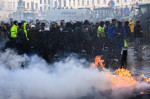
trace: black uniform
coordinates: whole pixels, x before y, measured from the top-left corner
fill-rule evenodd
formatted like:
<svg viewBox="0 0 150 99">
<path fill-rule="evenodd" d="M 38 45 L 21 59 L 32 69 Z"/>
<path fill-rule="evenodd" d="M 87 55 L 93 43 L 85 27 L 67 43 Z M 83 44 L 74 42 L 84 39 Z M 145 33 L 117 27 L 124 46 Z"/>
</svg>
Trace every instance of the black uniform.
<svg viewBox="0 0 150 99">
<path fill-rule="evenodd" d="M 17 37 L 16 41 L 17 49 L 19 50 L 19 54 L 23 54 L 23 53 L 27 52 L 28 48 L 28 43 L 25 32 L 24 33 L 24 29 L 19 29 L 17 33 Z"/>
</svg>

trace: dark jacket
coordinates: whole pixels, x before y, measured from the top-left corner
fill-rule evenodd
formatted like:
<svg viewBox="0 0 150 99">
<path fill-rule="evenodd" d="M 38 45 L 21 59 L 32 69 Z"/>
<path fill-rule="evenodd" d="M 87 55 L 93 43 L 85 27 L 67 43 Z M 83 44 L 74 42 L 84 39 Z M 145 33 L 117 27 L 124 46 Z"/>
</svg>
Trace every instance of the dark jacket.
<svg viewBox="0 0 150 99">
<path fill-rule="evenodd" d="M 30 33 L 28 33 L 29 35 L 28 36 L 30 44 L 35 47 L 36 46 L 38 46 L 40 44 L 39 41 L 41 39 L 39 34 L 39 30 L 35 28 L 31 28 L 28 32 Z"/>
<path fill-rule="evenodd" d="M 117 33 L 116 38 L 118 39 L 122 39 L 123 40 L 125 38 L 126 32 L 124 27 L 120 26 L 118 26 L 117 29 Z"/>
<path fill-rule="evenodd" d="M 105 26 L 105 29 L 104 29 L 106 37 L 108 37 L 108 27 L 110 26 Z"/>
<path fill-rule="evenodd" d="M 117 34 L 117 29 L 115 25 L 110 25 L 108 28 L 108 39 L 115 40 L 117 38 L 115 38 Z"/>
<path fill-rule="evenodd" d="M 25 35 L 24 29 L 19 29 L 17 33 L 17 41 L 16 42 L 20 44 L 26 44 L 27 42 L 26 33 Z"/>
<path fill-rule="evenodd" d="M 78 24 L 77 22 L 77 27 L 75 29 L 75 41 L 78 42 L 82 42 L 83 41 L 83 37 L 82 26 L 80 22 Z"/>
<path fill-rule="evenodd" d="M 1 42 L 6 43 L 9 39 L 8 35 L 8 31 L 7 30 L 4 30 L 0 31 L 0 42 L 3 41 Z"/>
<path fill-rule="evenodd" d="M 66 44 L 67 45 L 71 43 L 70 41 L 71 41 L 73 34 L 73 29 L 71 28 L 71 24 L 69 23 L 67 23 L 65 28 L 62 30 L 62 32 L 63 40 L 62 38 L 63 42 L 62 40 L 63 44 Z"/>
<path fill-rule="evenodd" d="M 39 31 L 40 38 L 40 42 L 42 46 L 40 47 L 46 48 L 48 41 L 48 37 L 49 31 L 44 30 L 40 30 L 42 31 Z"/>
<path fill-rule="evenodd" d="M 141 31 L 143 31 L 142 27 L 140 26 L 142 25 L 136 25 L 134 28 L 134 36 L 135 38 L 139 38 L 143 37 L 143 35 Z"/>
<path fill-rule="evenodd" d="M 92 27 L 89 25 L 83 25 L 83 32 L 85 40 L 90 41 L 92 41 L 94 37 Z"/>
<path fill-rule="evenodd" d="M 40 26 L 39 28 L 40 22 L 39 22 L 35 24 L 36 29 L 39 30 L 40 30 Z"/>
<path fill-rule="evenodd" d="M 98 27 L 100 26 L 94 26 L 93 29 L 93 33 L 94 37 L 92 38 L 97 39 L 97 35 Z"/>
<path fill-rule="evenodd" d="M 59 47 L 57 46 L 60 45 L 61 41 L 60 35 L 61 37 L 60 32 L 61 31 L 57 28 L 52 28 L 51 27 L 50 32 L 48 35 L 49 39 L 48 38 L 49 44 L 50 44 L 55 47 Z"/>
<path fill-rule="evenodd" d="M 126 35 L 124 36 L 129 37 L 131 36 L 131 30 L 129 26 L 127 25 L 123 28 L 125 28 Z"/>
</svg>

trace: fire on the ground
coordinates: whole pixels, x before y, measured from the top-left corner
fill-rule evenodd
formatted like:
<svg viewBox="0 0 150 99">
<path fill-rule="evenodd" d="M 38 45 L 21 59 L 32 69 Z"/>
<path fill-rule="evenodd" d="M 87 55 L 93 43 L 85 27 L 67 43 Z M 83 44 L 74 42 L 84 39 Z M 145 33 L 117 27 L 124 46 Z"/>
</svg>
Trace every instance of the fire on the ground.
<svg viewBox="0 0 150 99">
<path fill-rule="evenodd" d="M 112 83 L 115 87 L 131 87 L 135 85 L 140 82 L 141 81 L 143 81 L 147 83 L 150 83 L 150 78 L 147 77 L 143 74 L 141 75 L 137 78 L 133 76 L 132 75 L 129 70 L 128 70 L 124 68 L 123 67 L 115 70 L 115 73 L 111 73 L 108 69 L 105 68 L 105 64 L 103 64 L 104 60 L 102 60 L 102 56 L 96 56 L 95 58 L 95 62 L 93 64 L 94 67 L 98 67 L 100 66 L 102 70 L 106 72 L 106 74 L 110 79 Z M 143 90 L 142 92 L 141 90 L 140 94 L 144 94 Z M 140 81 L 139 80 L 138 78 L 140 78 Z"/>
</svg>

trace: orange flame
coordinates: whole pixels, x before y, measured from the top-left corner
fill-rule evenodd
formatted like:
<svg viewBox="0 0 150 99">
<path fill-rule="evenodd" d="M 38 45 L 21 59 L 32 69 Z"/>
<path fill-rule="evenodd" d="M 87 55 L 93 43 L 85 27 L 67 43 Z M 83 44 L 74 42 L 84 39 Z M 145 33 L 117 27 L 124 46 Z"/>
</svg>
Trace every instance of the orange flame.
<svg viewBox="0 0 150 99">
<path fill-rule="evenodd" d="M 143 80 L 146 80 L 146 82 L 150 82 L 150 78 L 147 77 L 143 74 L 140 76 L 145 79 Z"/>
<path fill-rule="evenodd" d="M 115 72 L 117 73 L 111 77 L 113 77 L 112 80 L 112 81 L 116 86 L 121 87 L 121 86 L 128 87 L 136 84 L 137 82 L 135 78 L 134 80 L 134 76 L 133 78 L 129 70 L 123 68 L 121 69 L 117 69 Z M 110 75 L 111 75 L 111 74 L 110 73 Z"/>
<path fill-rule="evenodd" d="M 96 56 L 95 59 L 94 67 L 98 67 L 100 65 L 103 70 L 106 70 L 105 67 L 104 63 L 103 65 L 104 60 L 102 60 L 102 56 Z"/>
<path fill-rule="evenodd" d="M 107 72 L 105 67 L 104 63 L 103 65 L 104 60 L 102 60 L 102 56 L 96 56 L 95 61 L 95 63 L 93 63 L 94 67 L 98 67 L 100 65 L 103 71 L 104 70 L 105 71 L 107 76 L 111 79 L 112 83 L 117 87 L 127 87 L 132 86 L 136 84 L 137 84 L 138 81 L 132 76 L 129 70 L 122 68 L 120 70 L 120 68 L 115 71 L 115 74 L 111 74 L 111 72 L 107 70 Z M 143 75 L 145 74 L 141 75 L 141 77 L 145 79 L 146 82 L 150 82 L 150 78 L 147 78 L 147 77 Z"/>
</svg>

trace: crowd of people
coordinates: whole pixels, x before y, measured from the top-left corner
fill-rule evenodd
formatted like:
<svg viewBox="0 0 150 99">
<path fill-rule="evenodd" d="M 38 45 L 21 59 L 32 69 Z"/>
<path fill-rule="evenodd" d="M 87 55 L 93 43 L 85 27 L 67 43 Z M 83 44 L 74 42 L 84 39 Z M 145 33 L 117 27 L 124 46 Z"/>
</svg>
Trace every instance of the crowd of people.
<svg viewBox="0 0 150 99">
<path fill-rule="evenodd" d="M 125 54 L 125 56 L 121 56 L 121 52 L 123 47 L 128 47 L 129 42 L 131 42 L 135 41 L 135 53 L 137 53 L 137 46 L 139 41 L 142 36 L 142 29 L 140 23 L 140 21 L 136 21 L 136 23 L 130 19 L 128 20 L 130 21 L 123 22 L 115 20 L 117 19 L 112 19 L 112 22 L 108 21 L 104 22 L 105 21 L 98 22 L 94 24 L 86 20 L 83 22 L 78 21 L 70 22 L 66 22 L 63 20 L 60 21 L 60 24 L 53 22 L 41 21 L 37 19 L 35 24 L 32 20 L 29 24 L 28 22 L 22 21 L 18 23 L 18 21 L 11 21 L 10 23 L 6 23 L 2 21 L 0 25 L 0 39 L 1 45 L 3 49 L 10 48 L 18 50 L 18 54 L 31 53 L 36 53 L 48 61 L 49 61 L 57 55 L 60 57 L 63 56 L 67 56 L 71 53 L 76 53 L 84 56 L 88 59 L 92 58 L 98 55 L 103 55 L 105 50 L 106 51 L 107 51 L 105 55 L 103 56 L 109 56 L 106 58 L 119 60 L 122 57 L 122 65 L 126 64 L 126 60 L 127 54 Z"/>
</svg>

